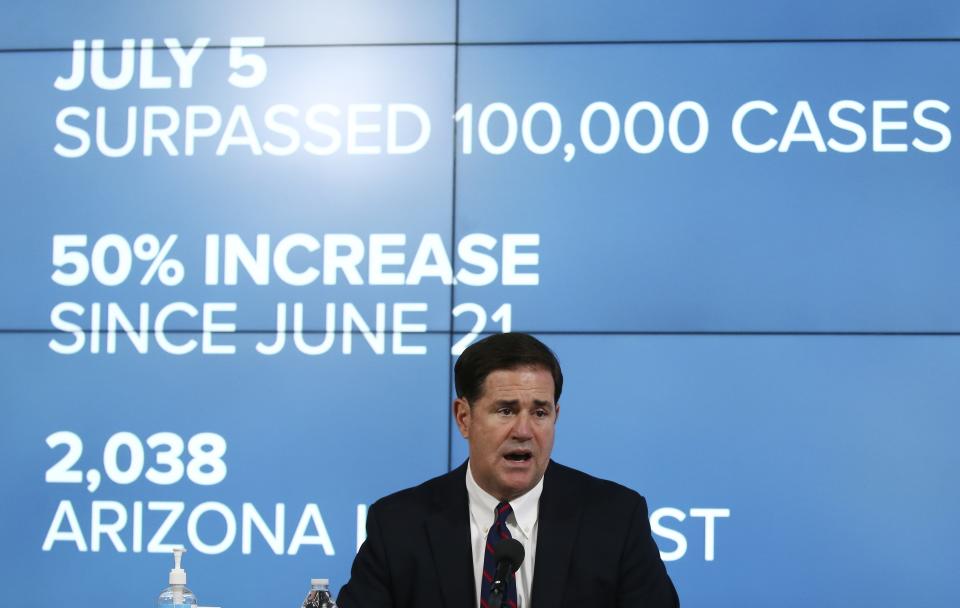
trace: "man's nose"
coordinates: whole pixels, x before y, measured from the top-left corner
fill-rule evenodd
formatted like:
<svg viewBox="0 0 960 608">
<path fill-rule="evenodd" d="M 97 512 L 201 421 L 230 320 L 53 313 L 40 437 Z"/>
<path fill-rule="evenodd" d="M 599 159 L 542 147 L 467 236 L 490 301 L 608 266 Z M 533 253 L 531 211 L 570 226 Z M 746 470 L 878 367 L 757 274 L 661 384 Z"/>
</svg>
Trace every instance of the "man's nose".
<svg viewBox="0 0 960 608">
<path fill-rule="evenodd" d="M 516 416 L 515 423 L 512 430 L 513 438 L 526 440 L 532 438 L 532 422 L 529 414 L 522 412 Z"/>
</svg>

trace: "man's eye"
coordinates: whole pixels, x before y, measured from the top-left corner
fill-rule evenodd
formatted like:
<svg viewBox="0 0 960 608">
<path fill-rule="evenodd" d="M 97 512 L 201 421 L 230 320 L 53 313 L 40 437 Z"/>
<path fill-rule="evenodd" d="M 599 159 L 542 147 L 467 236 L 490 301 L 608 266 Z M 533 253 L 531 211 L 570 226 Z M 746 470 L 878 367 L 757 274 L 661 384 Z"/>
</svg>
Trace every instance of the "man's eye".
<svg viewBox="0 0 960 608">
<path fill-rule="evenodd" d="M 545 410 L 540 409 L 542 410 L 536 410 L 535 415 L 540 418 L 542 418 L 548 416 L 548 412 Z"/>
<path fill-rule="evenodd" d="M 510 415 L 514 412 L 509 408 L 501 408 L 497 410 L 497 413 L 503 415 Z"/>
</svg>

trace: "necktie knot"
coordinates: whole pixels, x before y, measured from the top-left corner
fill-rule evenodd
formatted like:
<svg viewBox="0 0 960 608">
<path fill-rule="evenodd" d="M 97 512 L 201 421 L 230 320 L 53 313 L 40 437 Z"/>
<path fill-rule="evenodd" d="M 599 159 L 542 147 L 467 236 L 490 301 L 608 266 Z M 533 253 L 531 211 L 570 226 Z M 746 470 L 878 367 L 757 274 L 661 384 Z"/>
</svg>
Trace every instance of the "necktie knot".
<svg viewBox="0 0 960 608">
<path fill-rule="evenodd" d="M 498 504 L 495 510 L 495 523 L 498 525 L 505 525 L 508 517 L 513 512 L 511 505 L 507 502 L 503 502 Z"/>
</svg>

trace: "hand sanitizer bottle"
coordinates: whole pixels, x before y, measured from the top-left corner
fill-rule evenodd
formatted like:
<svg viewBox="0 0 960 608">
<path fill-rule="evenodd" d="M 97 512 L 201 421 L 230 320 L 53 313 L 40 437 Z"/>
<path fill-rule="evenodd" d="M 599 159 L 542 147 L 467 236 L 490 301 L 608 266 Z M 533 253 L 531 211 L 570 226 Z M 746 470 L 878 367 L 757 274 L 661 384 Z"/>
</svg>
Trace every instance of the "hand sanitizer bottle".
<svg viewBox="0 0 960 608">
<path fill-rule="evenodd" d="M 157 608 L 181 608 L 188 607 L 193 608 L 197 606 L 198 602 L 196 597 L 191 590 L 186 587 L 186 572 L 181 566 L 182 554 L 187 550 L 182 547 L 175 547 L 173 550 L 175 567 L 170 571 L 169 578 L 169 586 L 163 589 L 157 600 Z"/>
</svg>

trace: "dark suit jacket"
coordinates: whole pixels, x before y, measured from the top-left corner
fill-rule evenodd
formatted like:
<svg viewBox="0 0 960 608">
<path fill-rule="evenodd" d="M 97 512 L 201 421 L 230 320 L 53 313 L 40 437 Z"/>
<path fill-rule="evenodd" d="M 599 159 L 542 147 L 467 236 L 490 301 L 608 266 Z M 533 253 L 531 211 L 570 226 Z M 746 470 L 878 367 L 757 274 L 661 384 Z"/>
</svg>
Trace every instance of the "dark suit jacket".
<svg viewBox="0 0 960 608">
<path fill-rule="evenodd" d="M 551 461 L 547 468 L 539 509 L 539 525 L 535 567 L 531 593 L 532 606 L 522 608 L 676 608 L 680 604 L 651 535 L 645 498 L 635 492 L 612 482 L 601 480 Z M 350 581 L 342 589 L 337 601 L 340 608 L 475 608 L 478 595 L 475 582 L 471 548 L 468 497 L 465 484 L 466 464 L 447 474 L 379 500 L 368 509 L 367 537 L 353 563 Z"/>
</svg>

